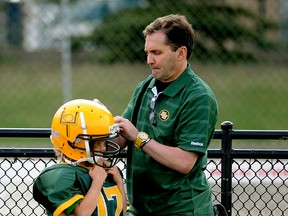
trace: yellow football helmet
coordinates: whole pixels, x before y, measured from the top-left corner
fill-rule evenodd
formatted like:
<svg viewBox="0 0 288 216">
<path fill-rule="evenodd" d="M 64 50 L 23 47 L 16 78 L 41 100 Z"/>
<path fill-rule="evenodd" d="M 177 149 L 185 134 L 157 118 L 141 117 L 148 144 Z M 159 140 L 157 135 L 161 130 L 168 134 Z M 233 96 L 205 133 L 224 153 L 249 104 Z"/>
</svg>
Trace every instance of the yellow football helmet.
<svg viewBox="0 0 288 216">
<path fill-rule="evenodd" d="M 51 128 L 51 140 L 54 146 L 62 152 L 65 156 L 65 161 L 73 165 L 77 165 L 81 162 L 87 161 L 102 166 L 104 165 L 96 163 L 100 156 L 111 162 L 110 167 L 117 163 L 117 159 L 116 155 L 120 153 L 120 146 L 116 143 L 109 140 L 116 137 L 119 135 L 119 126 L 115 124 L 114 119 L 110 111 L 102 103 L 97 100 L 76 99 L 68 102 L 63 105 L 58 109 L 53 118 Z M 105 151 L 98 151 L 94 150 L 94 145 L 95 141 L 103 141 L 104 139 L 106 148 Z"/>
</svg>

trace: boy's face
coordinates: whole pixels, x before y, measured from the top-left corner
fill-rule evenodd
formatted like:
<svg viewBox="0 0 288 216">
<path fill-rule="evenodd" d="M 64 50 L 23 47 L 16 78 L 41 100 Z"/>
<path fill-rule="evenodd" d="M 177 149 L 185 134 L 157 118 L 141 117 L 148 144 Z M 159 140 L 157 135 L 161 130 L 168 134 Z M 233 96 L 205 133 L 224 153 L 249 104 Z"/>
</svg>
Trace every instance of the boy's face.
<svg viewBox="0 0 288 216">
<path fill-rule="evenodd" d="M 95 141 L 95 142 L 93 146 L 93 150 L 100 152 L 105 152 L 106 151 L 106 147 L 105 142 L 107 141 L 102 140 L 100 141 Z"/>
<path fill-rule="evenodd" d="M 114 165 L 118 162 L 118 158 L 115 156 L 119 153 L 120 149 L 120 146 L 117 144 L 109 140 L 90 140 L 89 144 L 90 146 L 90 155 L 93 159 L 95 164 L 99 165 L 100 166 L 108 168 Z"/>
</svg>

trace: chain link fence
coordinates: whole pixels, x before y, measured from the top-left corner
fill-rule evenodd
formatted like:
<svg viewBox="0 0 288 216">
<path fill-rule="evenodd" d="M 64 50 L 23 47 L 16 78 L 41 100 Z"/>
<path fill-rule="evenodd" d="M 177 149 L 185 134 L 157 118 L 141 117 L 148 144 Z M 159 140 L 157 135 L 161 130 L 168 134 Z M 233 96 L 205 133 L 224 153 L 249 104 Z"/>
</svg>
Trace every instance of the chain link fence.
<svg viewBox="0 0 288 216">
<path fill-rule="evenodd" d="M 288 130 L 233 130 L 233 124 L 228 121 L 221 123 L 221 131 L 216 130 L 212 140 L 222 143 L 220 149 L 208 149 L 208 162 L 205 171 L 206 176 L 210 183 L 212 191 L 212 198 L 214 203 L 222 203 L 226 208 L 229 215 L 266 215 L 279 215 L 283 216 L 288 214 L 287 202 L 288 192 L 288 151 L 283 149 L 278 150 L 274 149 L 233 149 L 232 146 L 238 146 L 234 141 L 257 140 L 265 143 L 270 140 L 273 140 L 279 144 L 282 142 L 287 144 L 288 134 Z M 32 188 L 34 180 L 45 167 L 50 166 L 56 163 L 54 152 L 53 148 L 38 148 L 0 148 L 0 214 L 4 216 L 21 215 L 45 215 L 45 210 L 33 200 L 32 192 Z M 47 139 L 50 135 L 50 129 L 41 128 L 35 129 L 24 128 L 20 129 L 1 128 L 0 133 L 1 139 L 8 138 L 15 138 L 27 139 L 32 137 L 42 139 Z M 119 159 L 118 166 L 123 171 L 124 181 L 126 178 L 126 162 L 127 152 L 123 151 L 118 155 Z"/>
<path fill-rule="evenodd" d="M 233 161 L 233 181 L 232 204 L 233 206 L 231 215 L 276 215 L 283 216 L 288 214 L 287 200 L 288 192 L 288 187 L 286 183 L 288 180 L 288 173 L 287 160 L 265 159 L 252 159 L 238 159 Z M 1 177 L 0 188 L 0 215 L 10 216 L 14 215 L 21 216 L 36 216 L 45 215 L 45 210 L 32 198 L 32 186 L 34 180 L 45 167 L 55 164 L 57 162 L 52 158 L 48 159 L 38 158 L 0 158 L 0 173 Z M 210 158 L 205 173 L 211 185 L 212 191 L 212 198 L 215 203 L 221 203 L 221 160 L 216 158 Z M 122 159 L 118 165 L 125 175 L 125 159 Z"/>
<path fill-rule="evenodd" d="M 17 158 L 1 158 L 0 167 L 1 182 L 0 185 L 0 209 L 1 215 L 9 216 L 30 216 L 34 215 L 36 216 L 45 215 L 45 209 L 40 205 L 33 199 L 32 191 L 33 183 L 36 178 L 39 174 L 45 167 L 50 166 L 56 163 L 56 160 L 52 158 L 48 159 L 34 158 L 21 159 Z M 124 172 L 124 166 L 125 162 L 123 160 L 118 163 L 119 168 Z"/>
<path fill-rule="evenodd" d="M 114 115 L 120 115 L 125 108 L 137 83 L 150 74 L 149 68 L 146 64 L 142 31 L 146 25 L 159 16 L 175 13 L 185 14 L 193 26 L 196 34 L 195 52 L 190 62 L 192 69 L 204 79 L 214 90 L 219 102 L 220 118 L 216 128 L 220 128 L 220 123 L 228 119 L 234 122 L 237 128 L 254 129 L 286 129 L 288 116 L 287 85 L 288 76 L 287 69 L 288 56 L 287 45 L 288 22 L 287 17 L 288 4 L 286 0 L 253 0 L 249 1 L 231 0 L 214 1 L 184 0 L 83 0 L 79 1 L 65 0 L 24 0 L 20 1 L 0 1 L 0 70 L 1 100 L 0 127 L 22 127 L 27 128 L 50 127 L 51 118 L 60 105 L 68 100 L 77 98 L 100 99 L 111 111 Z"/>
<path fill-rule="evenodd" d="M 288 195 L 287 188 L 287 183 L 286 185 L 288 171 L 287 160 L 271 160 L 267 159 L 265 160 L 250 159 L 246 160 L 237 160 L 233 161 L 233 195 L 232 193 L 234 215 L 286 215 L 288 211 L 286 200 Z"/>
</svg>

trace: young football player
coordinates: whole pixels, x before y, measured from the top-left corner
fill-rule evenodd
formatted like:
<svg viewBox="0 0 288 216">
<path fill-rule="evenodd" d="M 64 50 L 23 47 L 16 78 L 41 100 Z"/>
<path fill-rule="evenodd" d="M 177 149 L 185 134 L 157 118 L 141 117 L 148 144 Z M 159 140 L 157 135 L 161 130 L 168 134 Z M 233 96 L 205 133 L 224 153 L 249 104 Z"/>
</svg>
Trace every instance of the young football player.
<svg viewBox="0 0 288 216">
<path fill-rule="evenodd" d="M 119 145 L 111 140 L 119 135 L 119 127 L 114 122 L 113 116 L 107 108 L 97 100 L 92 100 L 77 99 L 66 103 L 60 107 L 53 117 L 51 128 L 51 140 L 54 146 L 58 163 L 44 169 L 36 179 L 33 186 L 33 196 L 35 200 L 44 206 L 48 215 L 58 216 L 66 215 L 119 216 L 125 216 L 127 203 L 122 174 L 120 170 L 116 165 L 117 161 L 117 155 L 120 151 Z"/>
</svg>

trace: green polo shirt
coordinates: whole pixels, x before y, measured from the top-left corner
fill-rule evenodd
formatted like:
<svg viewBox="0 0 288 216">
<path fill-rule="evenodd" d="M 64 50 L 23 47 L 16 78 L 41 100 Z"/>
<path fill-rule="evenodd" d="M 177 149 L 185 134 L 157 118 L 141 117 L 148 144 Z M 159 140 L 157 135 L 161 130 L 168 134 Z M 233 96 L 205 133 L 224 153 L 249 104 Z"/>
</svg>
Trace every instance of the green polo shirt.
<svg viewBox="0 0 288 216">
<path fill-rule="evenodd" d="M 133 121 L 139 131 L 143 131 L 149 134 L 151 138 L 164 145 L 178 147 L 184 150 L 191 151 L 199 153 L 199 158 L 194 167 L 189 174 L 185 175 L 170 169 L 158 163 L 142 150 L 135 147 L 131 143 L 128 147 L 127 178 L 127 184 L 128 196 L 131 206 L 130 210 L 136 215 L 155 215 L 159 216 L 163 215 L 213 215 L 210 186 L 203 171 L 206 167 L 207 161 L 206 152 L 213 134 L 218 115 L 217 103 L 213 92 L 208 85 L 197 76 L 190 68 L 189 63 L 187 68 L 178 79 L 171 83 L 158 97 L 156 101 L 156 125 L 151 124 L 149 120 L 149 116 L 151 112 L 150 103 L 153 94 L 151 90 L 155 84 L 155 79 L 150 76 L 145 80 L 138 84 L 130 101 L 126 109 L 123 114 L 123 117 Z M 142 92 L 139 107 L 135 108 L 140 92 Z M 134 111 L 138 111 L 137 118 L 133 117 Z"/>
</svg>

